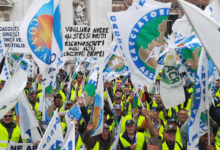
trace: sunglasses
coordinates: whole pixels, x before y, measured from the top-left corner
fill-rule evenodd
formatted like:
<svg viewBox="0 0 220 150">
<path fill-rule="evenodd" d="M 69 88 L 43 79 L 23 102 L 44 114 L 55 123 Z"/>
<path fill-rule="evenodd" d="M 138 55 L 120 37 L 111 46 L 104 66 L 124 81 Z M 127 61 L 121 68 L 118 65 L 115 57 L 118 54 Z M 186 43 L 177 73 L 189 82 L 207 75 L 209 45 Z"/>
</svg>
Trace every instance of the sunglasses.
<svg viewBox="0 0 220 150">
<path fill-rule="evenodd" d="M 14 115 L 5 115 L 4 118 L 10 118 Z"/>
</svg>

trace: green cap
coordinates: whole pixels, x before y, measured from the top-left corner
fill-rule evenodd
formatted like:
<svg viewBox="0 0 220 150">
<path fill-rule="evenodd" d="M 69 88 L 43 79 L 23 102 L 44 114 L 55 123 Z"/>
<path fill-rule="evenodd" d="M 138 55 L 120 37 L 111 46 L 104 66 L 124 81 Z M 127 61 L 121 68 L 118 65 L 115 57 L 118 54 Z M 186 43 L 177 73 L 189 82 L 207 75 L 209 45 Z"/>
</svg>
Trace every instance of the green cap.
<svg viewBox="0 0 220 150">
<path fill-rule="evenodd" d="M 170 131 L 176 131 L 176 128 L 172 125 L 166 125 L 164 128 L 164 130 L 165 132 Z"/>
</svg>

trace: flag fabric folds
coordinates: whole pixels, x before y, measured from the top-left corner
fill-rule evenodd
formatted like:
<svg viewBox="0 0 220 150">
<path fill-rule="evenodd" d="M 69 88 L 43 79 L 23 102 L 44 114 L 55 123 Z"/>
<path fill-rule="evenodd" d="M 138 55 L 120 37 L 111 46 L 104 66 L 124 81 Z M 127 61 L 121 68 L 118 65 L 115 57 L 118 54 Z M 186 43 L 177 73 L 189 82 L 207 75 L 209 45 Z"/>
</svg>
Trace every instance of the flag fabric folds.
<svg viewBox="0 0 220 150">
<path fill-rule="evenodd" d="M 156 2 L 158 5 L 154 5 L 155 1 L 150 1 L 146 2 L 153 5 L 153 7 L 141 7 L 138 9 L 132 9 L 132 10 L 113 13 L 106 13 L 109 20 L 111 28 L 112 28 L 117 45 L 121 51 L 125 64 L 125 65 L 129 67 L 129 72 L 131 73 L 131 77 L 133 82 L 139 85 L 150 85 L 154 82 L 156 75 L 155 76 L 156 68 L 158 63 L 160 52 L 158 47 L 162 44 L 166 27 L 167 21 L 169 14 L 171 3 L 164 3 Z"/>
<path fill-rule="evenodd" d="M 61 32 L 61 25 L 60 14 L 59 1 L 57 0 L 35 0 L 29 8 L 28 12 L 27 12 L 22 21 L 19 28 L 21 36 L 21 37 L 26 44 L 30 49 L 31 50 L 31 54 L 36 62 L 40 68 L 41 72 L 44 72 L 46 68 L 56 68 L 62 52 L 63 46 Z"/>
<path fill-rule="evenodd" d="M 97 89 L 93 105 L 93 107 L 91 115 L 91 121 L 95 122 L 94 123 L 94 128 L 91 132 L 90 134 L 91 136 L 95 136 L 102 133 L 103 131 L 103 116 L 104 110 L 103 105 L 104 107 L 103 85 L 103 80 L 102 71 L 100 71 L 98 83 Z"/>
<path fill-rule="evenodd" d="M 26 72 L 28 76 L 28 77 L 32 77 L 33 78 L 34 77 L 34 73 L 35 67 L 34 62 L 32 60 L 23 58 L 21 61 L 21 67 L 25 72 L 26 70 Z"/>
<path fill-rule="evenodd" d="M 182 0 L 177 0 L 184 11 L 188 19 L 196 33 L 196 34 L 204 47 L 209 56 L 210 57 L 217 68 L 219 71 L 220 69 L 220 60 L 218 56 L 219 54 L 220 41 L 219 43 L 218 39 L 220 39 L 220 23 L 219 23 L 206 14 L 206 13 L 196 6 L 192 4 Z"/>
<path fill-rule="evenodd" d="M 32 138 L 29 136 L 38 136 L 39 138 L 38 140 L 40 140 L 40 137 L 39 132 L 38 135 L 31 135 L 27 134 L 30 133 L 32 129 L 34 129 L 38 127 L 39 125 L 37 120 L 31 108 L 27 98 L 23 91 L 22 93 L 21 91 L 21 98 L 16 105 L 15 109 L 17 121 L 20 128 L 21 135 L 23 139 L 27 139 Z"/>
<path fill-rule="evenodd" d="M 17 102 L 20 98 L 20 93 L 24 91 L 22 90 L 25 88 L 27 81 L 27 76 L 25 72 L 23 70 L 19 70 L 7 83 L 4 87 L 0 92 L 0 98 L 1 96 L 0 105 L 0 119 L 10 110 L 15 107 L 15 106 Z M 10 91 L 10 94 L 7 93 Z"/>
<path fill-rule="evenodd" d="M 194 150 L 198 149 L 199 137 L 203 135 L 205 133 L 205 129 L 204 128 L 206 125 L 206 114 L 207 113 L 203 112 L 209 109 L 208 89 L 208 70 L 209 70 L 208 66 L 208 62 L 207 55 L 204 49 L 202 49 L 196 76 L 195 80 L 195 84 L 193 92 L 193 105 L 192 109 L 190 113 L 190 118 L 188 126 L 187 149 Z"/>
<path fill-rule="evenodd" d="M 61 148 L 61 150 L 75 150 L 75 125 L 73 121 L 71 121 L 67 129 L 67 130 L 63 144 Z"/>
<path fill-rule="evenodd" d="M 165 64 L 162 71 L 162 76 L 160 84 L 160 90 L 161 98 L 163 99 L 163 103 L 166 109 L 182 104 L 185 100 L 185 95 L 181 78 L 180 77 L 177 67 L 175 55 L 175 52 L 173 48 L 169 48 L 169 50 L 165 58 Z"/>
<path fill-rule="evenodd" d="M 51 149 L 60 150 L 63 142 L 63 137 L 61 124 L 58 114 L 58 110 L 57 108 L 52 119 L 48 127 L 47 128 L 46 132 L 45 132 L 43 137 L 39 145 L 37 150 L 47 150 Z"/>
</svg>

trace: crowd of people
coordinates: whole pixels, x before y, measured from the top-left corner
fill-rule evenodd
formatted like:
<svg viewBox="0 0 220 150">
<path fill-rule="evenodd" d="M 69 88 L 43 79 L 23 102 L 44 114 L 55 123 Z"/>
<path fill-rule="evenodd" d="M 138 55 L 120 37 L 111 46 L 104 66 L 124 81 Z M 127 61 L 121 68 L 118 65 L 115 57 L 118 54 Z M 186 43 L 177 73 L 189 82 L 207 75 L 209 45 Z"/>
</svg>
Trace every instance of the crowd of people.
<svg viewBox="0 0 220 150">
<path fill-rule="evenodd" d="M 72 119 L 75 124 L 75 149 L 80 150 L 84 144 L 85 149 L 102 150 L 111 150 L 117 131 L 114 115 L 109 106 L 106 92 L 107 90 L 114 108 L 114 112 L 117 118 L 117 123 L 121 122 L 119 137 L 117 148 L 119 150 L 186 150 L 187 148 L 188 117 L 192 106 L 193 89 L 194 83 L 189 81 L 189 77 L 184 80 L 185 101 L 183 104 L 167 109 L 164 107 L 163 100 L 159 92 L 161 73 L 161 71 L 156 79 L 158 91 L 154 93 L 149 92 L 146 85 L 143 89 L 137 90 L 144 107 L 138 101 L 138 114 L 134 114 L 134 88 L 130 79 L 122 85 L 123 76 L 118 77 L 116 80 L 105 82 L 103 91 L 104 97 L 103 132 L 99 135 L 90 138 L 90 133 L 94 127 L 94 122 L 89 120 L 93 106 L 93 101 L 87 108 L 84 103 L 84 100 L 81 96 L 82 91 L 81 87 L 83 82 L 87 83 L 89 79 L 88 70 L 85 73 L 79 72 L 75 81 L 69 76 L 64 70 L 60 69 L 58 76 L 58 80 L 54 96 L 54 111 L 58 108 L 62 127 L 63 135 L 65 138 L 68 126 L 64 116 L 75 103 L 78 102 L 82 115 L 82 120 Z M 220 97 L 219 82 L 217 79 L 216 84 L 216 93 L 214 94 L 215 104 L 211 106 L 209 111 L 210 115 L 210 128 L 207 127 L 204 135 L 199 138 L 199 150 L 220 150 L 220 122 L 219 115 L 220 105 L 219 101 Z M 31 142 L 30 140 L 21 138 L 20 130 L 15 115 L 15 110 L 13 109 L 6 114 L 0 121 L 0 149 L 6 148 L 8 143 L 14 142 L 17 143 L 22 143 Z M 31 109 L 32 109 L 40 125 L 39 134 L 41 129 L 45 133 L 44 125 L 42 121 L 42 113 L 38 109 L 40 99 L 42 92 L 41 86 L 42 78 L 38 77 L 38 85 L 35 91 L 31 89 L 33 82 L 38 76 L 37 74 L 34 79 L 29 78 L 26 87 L 24 91 L 29 101 Z M 66 102 L 67 85 L 70 80 L 71 84 L 71 94 Z M 210 130 L 210 138 L 211 144 L 208 144 L 208 130 Z M 0 86 L 0 91 L 4 86 L 4 81 L 1 81 Z M 71 73 L 73 74 L 75 70 L 74 66 L 71 66 Z M 37 146 L 41 141 L 31 141 Z M 138 115 L 138 119 L 134 120 L 134 115 Z"/>
</svg>

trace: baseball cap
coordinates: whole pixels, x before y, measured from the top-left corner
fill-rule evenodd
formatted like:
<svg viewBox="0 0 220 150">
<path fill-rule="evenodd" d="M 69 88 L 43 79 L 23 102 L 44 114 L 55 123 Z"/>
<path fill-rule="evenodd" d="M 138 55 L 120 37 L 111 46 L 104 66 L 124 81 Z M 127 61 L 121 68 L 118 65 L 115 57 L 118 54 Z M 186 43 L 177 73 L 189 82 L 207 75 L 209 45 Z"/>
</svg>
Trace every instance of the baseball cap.
<svg viewBox="0 0 220 150">
<path fill-rule="evenodd" d="M 126 123 L 126 127 L 128 125 L 132 125 L 136 123 L 132 120 L 127 120 Z"/>
<path fill-rule="evenodd" d="M 35 91 L 34 90 L 30 90 L 28 93 L 28 95 L 35 94 Z"/>
<path fill-rule="evenodd" d="M 116 95 L 115 94 L 114 99 L 118 98 L 121 99 L 121 96 L 120 95 Z"/>
<path fill-rule="evenodd" d="M 114 107 L 114 109 L 120 109 L 121 111 L 121 105 L 117 104 L 115 104 Z"/>
<path fill-rule="evenodd" d="M 164 130 L 165 132 L 170 131 L 176 131 L 176 128 L 172 125 L 166 125 L 164 128 Z"/>
<path fill-rule="evenodd" d="M 27 84 L 32 84 L 31 81 L 27 81 Z"/>
<path fill-rule="evenodd" d="M 205 134 L 208 133 L 208 127 L 206 125 L 205 130 Z M 210 134 L 214 133 L 213 132 L 213 129 L 210 125 Z"/>
<path fill-rule="evenodd" d="M 167 120 L 167 124 L 172 123 L 170 122 L 174 122 L 178 124 L 176 119 L 174 118 L 170 118 Z"/>
<path fill-rule="evenodd" d="M 109 127 L 105 122 L 103 125 L 103 129 L 109 129 Z"/>
<path fill-rule="evenodd" d="M 130 85 L 129 82 L 125 82 L 125 85 Z"/>
<path fill-rule="evenodd" d="M 73 101 L 69 100 L 68 102 L 67 100 L 67 104 L 73 104 Z"/>
</svg>

